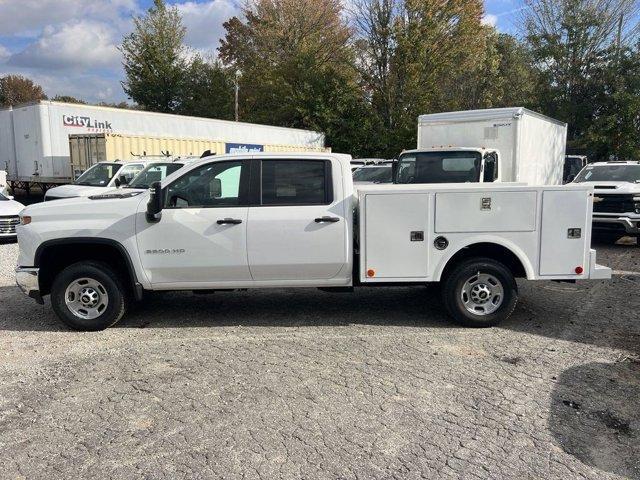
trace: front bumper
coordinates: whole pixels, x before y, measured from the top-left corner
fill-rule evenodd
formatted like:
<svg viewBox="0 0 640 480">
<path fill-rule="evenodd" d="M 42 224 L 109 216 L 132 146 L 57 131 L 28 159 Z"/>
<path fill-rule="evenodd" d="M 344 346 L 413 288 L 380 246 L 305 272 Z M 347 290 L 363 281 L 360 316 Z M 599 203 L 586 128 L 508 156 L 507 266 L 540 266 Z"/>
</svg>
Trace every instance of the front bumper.
<svg viewBox="0 0 640 480">
<path fill-rule="evenodd" d="M 16 267 L 16 283 L 23 292 L 38 303 L 43 304 L 44 302 L 40 293 L 39 284 L 39 268 L 29 267 Z"/>
<path fill-rule="evenodd" d="M 640 235 L 640 218 L 635 218 L 624 216 L 601 216 L 594 214 L 593 217 L 593 229 L 600 232 L 613 231 L 623 232 L 630 235 Z"/>
</svg>

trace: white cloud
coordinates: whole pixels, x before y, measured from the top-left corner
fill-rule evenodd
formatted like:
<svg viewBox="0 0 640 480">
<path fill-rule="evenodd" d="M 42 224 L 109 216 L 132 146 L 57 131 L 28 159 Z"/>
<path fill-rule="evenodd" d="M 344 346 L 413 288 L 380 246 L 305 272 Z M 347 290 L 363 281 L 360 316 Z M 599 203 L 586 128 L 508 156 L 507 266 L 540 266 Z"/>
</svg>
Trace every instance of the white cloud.
<svg viewBox="0 0 640 480">
<path fill-rule="evenodd" d="M 119 41 L 113 29 L 106 24 L 89 21 L 76 21 L 74 22 L 55 26 L 47 26 L 40 37 L 21 51 L 11 56 L 8 61 L 9 65 L 21 67 L 56 69 L 72 69 L 79 70 L 95 68 L 117 68 L 120 62 L 120 55 L 116 46 Z"/>
<path fill-rule="evenodd" d="M 498 18 L 496 15 L 492 14 L 485 14 L 482 19 L 482 24 L 491 26 L 495 27 L 497 23 Z"/>
<path fill-rule="evenodd" d="M 231 0 L 212 0 L 202 3 L 198 3 L 194 1 L 190 1 L 175 4 L 183 18 L 183 23 L 186 28 L 186 34 L 185 43 L 198 51 L 211 53 L 219 46 L 219 39 L 224 36 L 224 32 L 223 23 L 231 17 L 240 14 L 240 9 L 237 1 Z"/>
<path fill-rule="evenodd" d="M 11 74 L 22 75 L 31 79 L 42 87 L 45 92 L 50 98 L 56 95 L 70 95 L 91 102 L 107 101 L 114 102 L 126 100 L 126 96 L 122 90 L 120 83 L 121 74 L 116 74 L 107 76 L 103 73 L 70 71 L 72 72 L 49 71 L 34 69 L 14 67 L 5 64 L 0 66 L 0 76 Z"/>
<path fill-rule="evenodd" d="M 4 63 L 11 55 L 8 49 L 5 47 L 1 45 L 0 46 L 0 63 Z"/>
<path fill-rule="evenodd" d="M 40 31 L 47 26 L 76 19 L 81 20 L 93 19 L 98 21 L 118 23 L 132 13 L 139 11 L 135 0 L 100 0 L 96 1 L 78 0 L 6 0 L 0 2 L 0 31 L 4 36 L 13 35 L 25 37 L 36 37 Z"/>
<path fill-rule="evenodd" d="M 8 74 L 19 74 L 29 77 L 42 86 L 49 97 L 58 94 L 75 96 L 91 102 L 126 100 L 119 81 L 125 77 L 121 65 L 121 56 L 117 49 L 124 35 L 132 30 L 132 15 L 140 15 L 144 13 L 140 0 L 0 0 L 0 36 L 4 37 L 0 49 L 0 76 Z M 186 28 L 185 42 L 192 50 L 190 54 L 198 53 L 206 57 L 216 54 L 219 41 L 224 35 L 223 23 L 231 17 L 240 14 L 241 0 L 171 0 L 166 3 L 176 6 L 183 17 L 183 23 Z"/>
</svg>

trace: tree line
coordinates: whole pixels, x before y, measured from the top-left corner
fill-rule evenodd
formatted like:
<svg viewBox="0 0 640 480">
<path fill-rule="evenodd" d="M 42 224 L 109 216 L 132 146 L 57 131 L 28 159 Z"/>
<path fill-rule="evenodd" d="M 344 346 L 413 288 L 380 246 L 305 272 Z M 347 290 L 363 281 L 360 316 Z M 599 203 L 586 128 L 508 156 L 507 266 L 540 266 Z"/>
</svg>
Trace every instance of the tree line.
<svg viewBox="0 0 640 480">
<path fill-rule="evenodd" d="M 225 33 L 216 52 L 193 52 L 184 44 L 185 30 L 178 9 L 159 0 L 142 16 L 134 18 L 134 29 L 120 45 L 126 77 L 122 83 L 124 91 L 140 109 L 233 120 L 235 112 L 235 84 L 239 90 L 238 113 L 241 121 L 311 129 L 324 132 L 331 149 L 361 157 L 395 157 L 402 149 L 415 147 L 418 114 L 480 108 L 525 106 L 568 123 L 568 152 L 588 154 L 591 159 L 640 159 L 640 45 L 638 41 L 637 0 L 525 0 L 514 36 L 500 32 L 483 22 L 483 0 L 353 0 L 347 3 L 340 0 L 252 0 L 244 4 L 241 15 L 224 22 Z M 0 103 L 6 97 L 0 79 Z"/>
</svg>

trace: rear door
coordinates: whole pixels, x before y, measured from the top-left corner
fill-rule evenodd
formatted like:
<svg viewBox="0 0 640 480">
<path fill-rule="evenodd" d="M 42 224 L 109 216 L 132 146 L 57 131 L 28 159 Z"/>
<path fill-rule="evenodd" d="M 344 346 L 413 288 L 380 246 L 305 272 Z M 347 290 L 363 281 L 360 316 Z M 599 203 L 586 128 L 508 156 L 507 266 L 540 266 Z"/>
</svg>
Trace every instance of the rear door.
<svg viewBox="0 0 640 480">
<path fill-rule="evenodd" d="M 263 159 L 254 160 L 252 174 L 252 198 L 247 227 L 247 242 L 249 267 L 254 281 L 267 281 L 326 280 L 335 277 L 347 262 L 347 225 L 345 208 L 351 208 L 344 203 L 339 164 L 330 159 L 301 158 Z"/>
</svg>

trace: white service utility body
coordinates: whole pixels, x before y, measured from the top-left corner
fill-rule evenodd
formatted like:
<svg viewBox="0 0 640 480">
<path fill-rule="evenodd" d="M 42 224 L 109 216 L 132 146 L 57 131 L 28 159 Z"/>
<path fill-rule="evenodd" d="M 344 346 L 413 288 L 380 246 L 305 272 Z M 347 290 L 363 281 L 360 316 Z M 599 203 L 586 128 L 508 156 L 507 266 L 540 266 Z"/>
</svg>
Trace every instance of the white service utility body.
<svg viewBox="0 0 640 480">
<path fill-rule="evenodd" d="M 567 127 L 565 123 L 521 107 L 487 109 L 450 112 L 422 115 L 418 117 L 417 149 L 402 153 L 406 155 L 422 151 L 467 151 L 476 152 L 483 164 L 487 155 L 496 153 L 497 158 L 495 175 L 490 178 L 480 174 L 480 165 L 477 165 L 476 181 L 520 182 L 532 185 L 562 185 L 567 131 Z"/>
<path fill-rule="evenodd" d="M 22 225 L 18 226 L 19 258 L 17 282 L 25 292 L 40 302 L 43 295 L 52 295 L 52 306 L 61 319 L 76 329 L 101 329 L 114 324 L 123 314 L 129 297 L 141 298 L 144 290 L 218 290 L 267 287 L 311 287 L 342 291 L 358 285 L 379 286 L 443 281 L 443 300 L 452 316 L 466 325 L 491 326 L 512 313 L 517 295 L 516 276 L 534 280 L 581 280 L 610 278 L 611 270 L 596 264 L 596 251 L 589 248 L 593 188 L 588 186 L 530 186 L 505 184 L 367 185 L 354 190 L 349 159 L 332 154 L 273 154 L 209 157 L 191 163 L 147 189 L 29 205 L 22 213 Z"/>
</svg>

